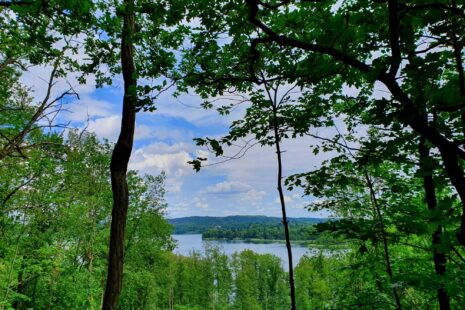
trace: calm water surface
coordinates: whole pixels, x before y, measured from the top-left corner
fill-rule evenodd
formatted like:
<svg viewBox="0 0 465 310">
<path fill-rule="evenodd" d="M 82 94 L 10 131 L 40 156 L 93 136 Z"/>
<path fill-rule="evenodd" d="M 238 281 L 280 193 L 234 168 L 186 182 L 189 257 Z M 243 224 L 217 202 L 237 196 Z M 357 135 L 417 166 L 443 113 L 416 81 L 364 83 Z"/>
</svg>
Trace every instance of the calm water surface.
<svg viewBox="0 0 465 310">
<path fill-rule="evenodd" d="M 186 234 L 182 235 L 171 235 L 176 240 L 178 244 L 174 252 L 188 257 L 193 251 L 204 253 L 204 247 L 210 245 L 219 247 L 221 251 L 228 255 L 248 249 L 260 254 L 272 254 L 278 257 L 282 260 L 284 269 L 288 272 L 288 260 L 286 247 L 284 243 L 251 243 L 240 241 L 214 241 L 212 240 L 204 241 L 201 234 Z M 292 244 L 293 263 L 294 267 L 296 266 L 302 256 L 306 255 L 309 256 L 314 256 L 318 254 L 320 250 L 316 249 L 310 249 L 305 246 L 297 244 Z"/>
</svg>

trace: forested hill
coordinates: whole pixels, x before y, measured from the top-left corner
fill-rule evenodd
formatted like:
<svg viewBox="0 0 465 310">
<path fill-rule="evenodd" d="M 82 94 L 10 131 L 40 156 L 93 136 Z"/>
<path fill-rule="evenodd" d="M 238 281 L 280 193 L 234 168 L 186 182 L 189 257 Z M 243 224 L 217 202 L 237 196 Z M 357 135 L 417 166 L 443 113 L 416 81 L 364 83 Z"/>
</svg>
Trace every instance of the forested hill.
<svg viewBox="0 0 465 310">
<path fill-rule="evenodd" d="M 238 215 L 234 216 L 219 217 L 201 216 L 197 216 L 169 219 L 168 222 L 174 226 L 174 234 L 201 234 L 212 228 L 231 228 L 233 227 L 237 229 L 246 228 L 252 224 L 264 224 L 269 225 L 281 223 L 282 219 L 279 217 L 255 216 Z M 288 218 L 289 222 L 300 223 L 315 224 L 324 222 L 328 219 L 322 218 L 306 218 L 300 217 L 298 218 Z"/>
</svg>

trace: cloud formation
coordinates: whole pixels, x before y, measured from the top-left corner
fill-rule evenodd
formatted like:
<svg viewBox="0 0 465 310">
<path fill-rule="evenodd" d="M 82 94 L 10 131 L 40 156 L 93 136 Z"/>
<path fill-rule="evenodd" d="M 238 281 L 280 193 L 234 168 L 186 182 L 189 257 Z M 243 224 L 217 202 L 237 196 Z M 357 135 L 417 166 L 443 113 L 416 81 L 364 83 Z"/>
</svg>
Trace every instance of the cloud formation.
<svg viewBox="0 0 465 310">
<path fill-rule="evenodd" d="M 129 168 L 136 170 L 141 174 L 159 174 L 162 170 L 167 174 L 168 206 L 168 215 L 174 217 L 196 215 L 258 214 L 280 216 L 280 208 L 276 189 L 277 175 L 276 154 L 274 148 L 268 146 L 262 147 L 258 145 L 252 148 L 241 158 L 206 167 L 199 173 L 195 173 L 188 162 L 198 156 L 209 158 L 209 164 L 220 161 L 204 149 L 197 147 L 192 140 L 195 137 L 218 137 L 227 133 L 231 120 L 241 118 L 246 105 L 239 107 L 226 117 L 220 117 L 216 111 L 200 109 L 201 99 L 194 95 L 184 95 L 175 100 L 168 92 L 156 102 L 157 109 L 154 113 L 142 112 L 138 114 L 135 135 L 135 142 Z M 61 118 L 79 128 L 94 132 L 100 138 L 115 142 L 120 131 L 121 115 L 121 89 L 115 86 L 96 90 L 91 79 L 86 85 L 78 85 L 75 80 L 76 75 L 69 76 L 69 82 L 80 94 L 81 101 L 74 101 L 67 104 L 67 112 L 62 113 Z M 307 171 L 319 166 L 329 154 L 320 154 L 315 157 L 308 145 L 320 142 L 307 137 L 283 141 L 284 176 Z M 286 192 L 286 202 L 289 207 L 289 216 L 311 216 L 305 208 L 311 198 L 303 198 L 293 192 Z M 45 83 L 42 79 L 49 68 L 32 68 L 23 78 L 23 82 L 37 90 L 35 95 L 40 99 Z M 65 91 L 70 84 L 62 79 L 57 85 L 56 92 Z M 318 133 L 330 138 L 335 132 L 328 129 Z M 239 145 L 225 150 L 228 156 L 237 152 Z"/>
<path fill-rule="evenodd" d="M 236 181 L 225 181 L 216 184 L 212 186 L 208 186 L 203 192 L 203 193 L 208 194 L 234 194 L 243 193 L 251 190 L 252 188 L 251 186 L 242 182 Z"/>
</svg>

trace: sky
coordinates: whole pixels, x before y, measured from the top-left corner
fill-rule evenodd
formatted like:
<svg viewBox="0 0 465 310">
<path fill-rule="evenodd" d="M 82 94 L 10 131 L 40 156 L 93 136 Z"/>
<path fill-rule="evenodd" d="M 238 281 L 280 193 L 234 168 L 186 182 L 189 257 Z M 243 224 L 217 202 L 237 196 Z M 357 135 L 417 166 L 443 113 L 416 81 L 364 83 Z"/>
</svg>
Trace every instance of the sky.
<svg viewBox="0 0 465 310">
<path fill-rule="evenodd" d="M 155 102 L 156 112 L 138 112 L 134 146 L 129 168 L 138 171 L 140 175 L 149 174 L 156 175 L 164 171 L 167 177 L 166 183 L 167 217 L 249 215 L 281 216 L 281 209 L 278 198 L 276 153 L 272 147 L 253 146 L 243 157 L 202 168 L 197 174 L 187 162 L 199 156 L 207 157 L 210 164 L 220 161 L 205 149 L 195 145 L 194 137 L 218 137 L 227 133 L 231 121 L 242 118 L 245 107 L 240 107 L 226 117 L 220 116 L 216 110 L 207 110 L 200 108 L 201 99 L 194 93 L 186 94 L 174 99 L 170 93 L 166 93 Z M 59 118 L 59 122 L 95 133 L 99 138 L 115 142 L 119 133 L 122 104 L 122 81 L 117 78 L 112 85 L 96 89 L 91 78 L 84 86 L 77 83 L 75 74 L 71 74 L 65 79 L 58 80 L 52 91 L 55 96 L 68 89 L 70 85 L 79 93 L 79 99 L 69 98 Z M 308 137 L 284 141 L 282 146 L 284 177 L 297 173 L 305 172 L 318 167 L 327 155 L 321 153 L 315 157 L 308 146 L 317 142 Z M 288 217 L 326 217 L 330 214 L 323 212 L 316 213 L 307 211 L 306 207 L 314 198 L 303 197 L 300 191 L 285 192 Z M 22 78 L 22 82 L 34 91 L 34 97 L 38 100 L 45 95 L 47 75 L 50 69 L 39 67 L 31 67 Z M 225 151 L 229 154 L 237 153 L 237 148 L 231 147 Z M 331 132 L 325 133 L 323 129 L 319 134 L 325 136 Z"/>
</svg>

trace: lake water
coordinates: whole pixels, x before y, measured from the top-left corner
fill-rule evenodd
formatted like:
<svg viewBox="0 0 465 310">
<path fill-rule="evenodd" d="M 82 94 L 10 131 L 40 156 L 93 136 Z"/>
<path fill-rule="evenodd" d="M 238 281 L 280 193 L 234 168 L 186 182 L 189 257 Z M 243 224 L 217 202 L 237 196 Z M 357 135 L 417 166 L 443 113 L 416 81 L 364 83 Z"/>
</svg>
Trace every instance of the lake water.
<svg viewBox="0 0 465 310">
<path fill-rule="evenodd" d="M 228 255 L 248 249 L 260 254 L 272 254 L 278 257 L 282 260 L 284 270 L 288 271 L 288 263 L 287 250 L 284 243 L 253 243 L 241 241 L 230 241 L 202 240 L 202 234 L 186 234 L 182 235 L 172 235 L 173 239 L 177 240 L 178 245 L 174 251 L 174 253 L 186 256 L 188 256 L 194 251 L 204 253 L 205 244 L 219 247 L 221 251 Z M 308 247 L 298 244 L 292 244 L 293 266 L 295 267 L 303 255 L 311 256 L 319 255 L 320 249 L 309 249 Z"/>
</svg>

